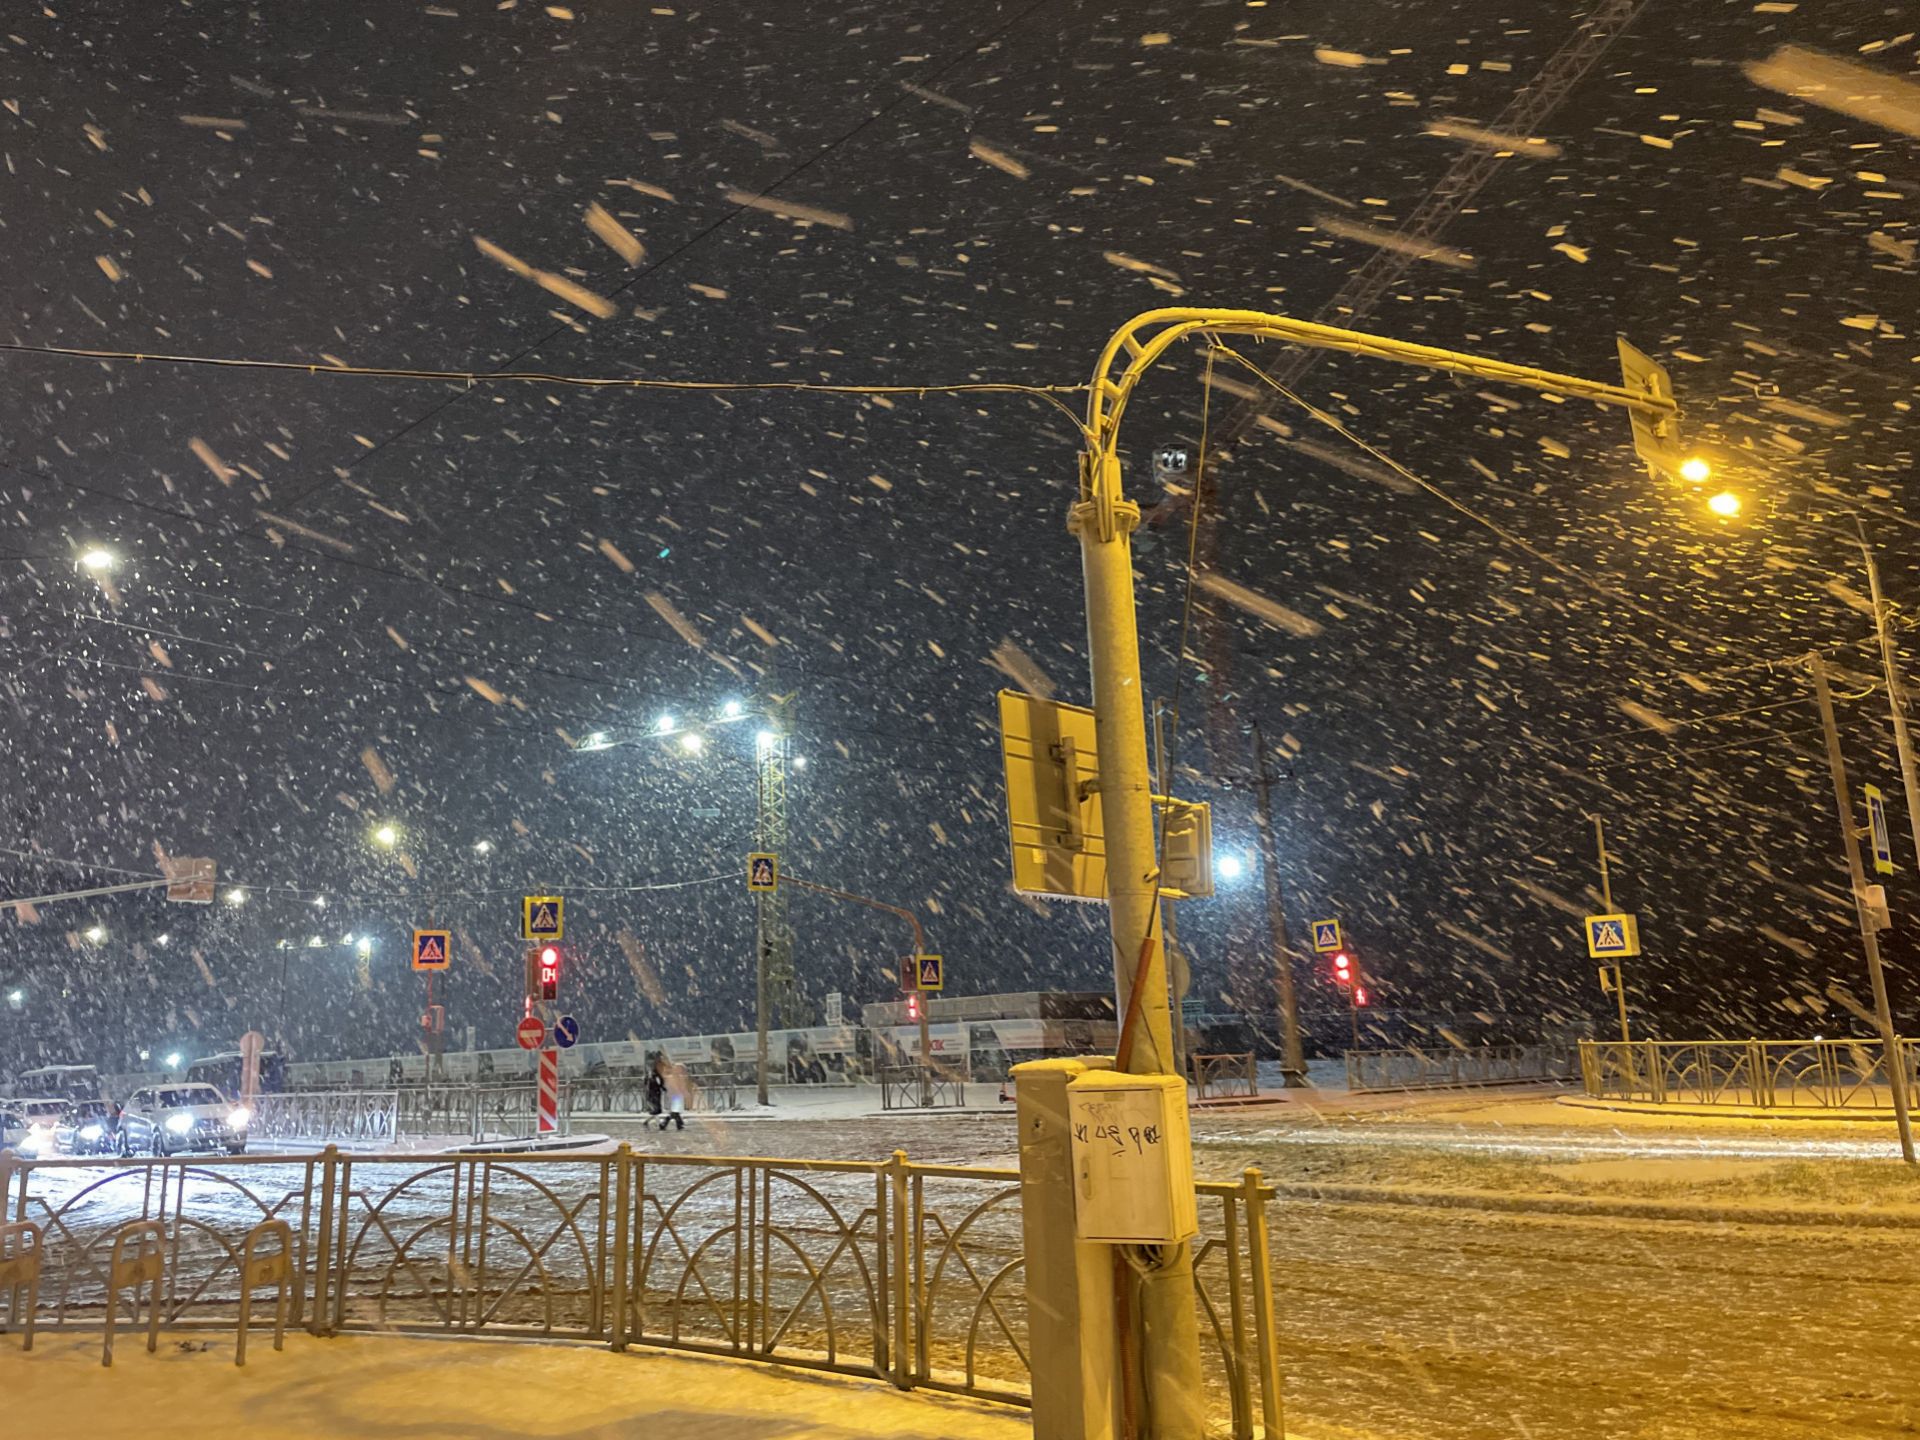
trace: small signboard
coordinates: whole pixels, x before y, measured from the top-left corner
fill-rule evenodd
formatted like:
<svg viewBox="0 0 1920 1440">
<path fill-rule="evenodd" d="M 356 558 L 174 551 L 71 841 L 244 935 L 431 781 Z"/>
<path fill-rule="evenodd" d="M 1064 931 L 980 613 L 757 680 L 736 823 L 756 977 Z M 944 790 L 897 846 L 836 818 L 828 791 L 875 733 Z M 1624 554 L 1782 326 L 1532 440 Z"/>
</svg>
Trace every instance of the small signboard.
<svg viewBox="0 0 1920 1440">
<path fill-rule="evenodd" d="M 526 896 L 523 900 L 523 940 L 558 940 L 563 938 L 564 899 L 556 896 Z"/>
<path fill-rule="evenodd" d="M 1636 916 L 1629 913 L 1585 916 L 1585 930 L 1590 957 L 1596 959 L 1632 958 L 1641 954 Z"/>
<path fill-rule="evenodd" d="M 416 971 L 443 971 L 449 968 L 451 952 L 451 932 L 446 930 L 417 930 L 413 931 L 412 952 L 412 968 Z"/>
<path fill-rule="evenodd" d="M 572 1015 L 563 1015 L 555 1023 L 553 1029 L 553 1041 L 561 1048 L 570 1048 L 576 1044 L 580 1031 L 578 1021 Z"/>
<path fill-rule="evenodd" d="M 164 866 L 170 881 L 166 891 L 167 900 L 174 903 L 212 904 L 215 898 L 216 886 L 216 862 L 210 858 L 168 859 Z"/>
<path fill-rule="evenodd" d="M 1864 787 L 1869 820 L 1874 869 L 1879 874 L 1892 875 L 1895 871 L 1884 797 L 1879 787 L 1869 784 Z"/>
<path fill-rule="evenodd" d="M 544 1041 L 546 1033 L 546 1027 L 539 1017 L 528 1015 L 520 1021 L 516 1029 L 516 1040 L 520 1048 L 531 1051 L 540 1048 Z"/>
<path fill-rule="evenodd" d="M 915 988 L 923 992 L 934 992 L 944 990 L 944 973 L 943 956 L 936 954 L 920 954 L 915 956 Z"/>
<path fill-rule="evenodd" d="M 751 853 L 747 858 L 747 877 L 748 889 L 752 892 L 774 892 L 778 886 L 778 856 L 770 853 Z"/>
<path fill-rule="evenodd" d="M 1342 946 L 1340 922 L 1337 918 L 1311 921 L 1314 950 L 1319 953 L 1330 953 L 1340 950 Z"/>
</svg>

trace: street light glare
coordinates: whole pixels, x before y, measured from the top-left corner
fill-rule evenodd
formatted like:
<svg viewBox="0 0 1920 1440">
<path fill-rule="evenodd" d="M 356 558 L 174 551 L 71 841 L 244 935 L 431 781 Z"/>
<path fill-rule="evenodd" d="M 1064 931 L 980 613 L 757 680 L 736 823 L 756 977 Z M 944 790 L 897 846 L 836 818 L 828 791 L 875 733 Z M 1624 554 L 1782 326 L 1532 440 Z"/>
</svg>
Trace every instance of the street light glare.
<svg viewBox="0 0 1920 1440">
<path fill-rule="evenodd" d="M 86 569 L 99 573 L 110 571 L 116 562 L 112 553 L 104 549 L 95 547 L 86 551 L 79 557 L 79 564 Z"/>
<path fill-rule="evenodd" d="M 744 710 L 742 703 L 738 700 L 727 700 L 722 707 L 723 717 L 730 720 L 740 718 Z"/>
<path fill-rule="evenodd" d="M 687 732 L 681 736 L 680 742 L 682 749 L 691 754 L 698 754 L 704 746 L 704 739 L 700 734 L 693 732 Z"/>
<path fill-rule="evenodd" d="M 239 888 L 229 889 L 226 895 L 226 902 L 231 905 L 239 905 L 244 903 L 247 898 L 246 892 Z"/>
<path fill-rule="evenodd" d="M 1731 518 L 1738 515 L 1742 508 L 1742 502 L 1737 495 L 1729 491 L 1723 491 L 1712 496 L 1708 501 L 1708 506 L 1713 513 L 1722 517 Z"/>
<path fill-rule="evenodd" d="M 87 940 L 98 944 L 106 938 L 107 931 L 101 925 L 94 925 L 85 932 Z"/>
<path fill-rule="evenodd" d="M 1680 465 L 1680 474 L 1683 479 L 1691 483 L 1700 483 L 1709 478 L 1712 472 L 1709 463 L 1698 457 L 1690 457 Z"/>
<path fill-rule="evenodd" d="M 168 1068 L 177 1068 L 181 1062 L 181 1055 L 177 1052 L 170 1052 L 165 1058 L 165 1063 Z"/>
<path fill-rule="evenodd" d="M 482 839 L 474 843 L 473 849 L 475 853 L 483 855 L 490 853 L 493 847 L 490 840 Z"/>
<path fill-rule="evenodd" d="M 803 756 L 795 756 L 792 760 L 792 765 L 795 770 L 804 770 L 807 766 L 807 759 Z"/>
<path fill-rule="evenodd" d="M 397 829 L 390 824 L 379 827 L 376 831 L 374 837 L 381 846 L 391 847 L 397 842 L 398 834 Z"/>
<path fill-rule="evenodd" d="M 1216 870 L 1221 879 L 1230 881 L 1238 879 L 1243 872 L 1243 865 L 1238 856 L 1230 854 L 1220 857 L 1216 865 Z"/>
<path fill-rule="evenodd" d="M 664 713 L 655 720 L 655 731 L 659 734 L 668 734 L 673 732 L 676 727 L 676 721 L 671 714 Z"/>
</svg>

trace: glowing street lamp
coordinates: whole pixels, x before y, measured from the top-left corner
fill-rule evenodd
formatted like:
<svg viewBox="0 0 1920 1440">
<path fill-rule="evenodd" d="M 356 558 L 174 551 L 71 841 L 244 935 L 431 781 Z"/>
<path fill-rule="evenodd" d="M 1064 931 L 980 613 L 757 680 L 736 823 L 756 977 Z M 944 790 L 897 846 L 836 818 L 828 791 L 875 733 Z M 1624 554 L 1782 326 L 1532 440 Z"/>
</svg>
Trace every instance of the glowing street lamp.
<svg viewBox="0 0 1920 1440">
<path fill-rule="evenodd" d="M 696 732 L 686 732 L 680 736 L 680 747 L 689 754 L 699 754 L 704 746 L 704 738 Z"/>
<path fill-rule="evenodd" d="M 1679 467 L 1679 472 L 1682 479 L 1690 483 L 1704 483 L 1712 474 L 1711 466 L 1703 459 L 1696 456 L 1684 460 Z"/>
<path fill-rule="evenodd" d="M 396 844 L 398 839 L 398 829 L 389 823 L 379 827 L 374 833 L 373 837 L 377 843 L 384 847 L 390 848 Z"/>
<path fill-rule="evenodd" d="M 1221 880 L 1232 881 L 1239 879 L 1244 872 L 1244 864 L 1238 855 L 1227 854 L 1219 857 L 1215 863 L 1215 871 Z"/>
<path fill-rule="evenodd" d="M 1710 497 L 1707 502 L 1708 507 L 1714 514 L 1723 518 L 1733 518 L 1738 516 L 1742 509 L 1742 501 L 1738 495 L 1730 491 L 1722 491 Z"/>
<path fill-rule="evenodd" d="M 84 568 L 97 574 L 103 574 L 112 570 L 116 562 L 114 555 L 106 549 L 95 547 L 83 552 L 79 557 L 78 563 Z"/>
</svg>

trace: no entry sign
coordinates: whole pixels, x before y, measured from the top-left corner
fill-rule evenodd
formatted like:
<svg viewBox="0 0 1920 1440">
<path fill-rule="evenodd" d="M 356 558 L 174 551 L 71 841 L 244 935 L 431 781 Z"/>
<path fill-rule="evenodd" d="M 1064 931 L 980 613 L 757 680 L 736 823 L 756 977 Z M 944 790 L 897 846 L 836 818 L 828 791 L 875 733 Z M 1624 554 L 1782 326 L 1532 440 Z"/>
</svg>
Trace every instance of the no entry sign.
<svg viewBox="0 0 1920 1440">
<path fill-rule="evenodd" d="M 519 1022 L 516 1032 L 516 1040 L 520 1047 L 529 1051 L 539 1049 L 545 1038 L 545 1026 L 541 1019 L 535 1016 L 527 1016 Z"/>
</svg>

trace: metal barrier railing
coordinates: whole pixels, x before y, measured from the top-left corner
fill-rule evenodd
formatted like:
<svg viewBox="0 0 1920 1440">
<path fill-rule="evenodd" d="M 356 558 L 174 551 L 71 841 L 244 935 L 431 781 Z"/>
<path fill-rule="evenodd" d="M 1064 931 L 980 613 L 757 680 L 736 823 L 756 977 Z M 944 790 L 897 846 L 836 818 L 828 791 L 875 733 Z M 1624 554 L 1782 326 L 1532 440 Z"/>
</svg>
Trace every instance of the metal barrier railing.
<svg viewBox="0 0 1920 1440">
<path fill-rule="evenodd" d="M 650 1113 L 647 1102 L 647 1082 L 644 1077 L 620 1076 L 616 1077 L 588 1077 L 570 1082 L 574 1093 L 572 1109 L 581 1115 L 642 1115 Z M 688 1112 L 726 1112 L 741 1109 L 737 1079 L 729 1066 L 707 1070 L 689 1069 Z"/>
<path fill-rule="evenodd" d="M 289 1321 L 319 1335 L 363 1330 L 533 1337 L 674 1348 L 885 1379 L 896 1385 L 1028 1404 L 1029 1345 L 1018 1171 L 912 1164 L 900 1153 L 882 1163 L 667 1155 L 621 1149 L 613 1153 L 414 1157 L 341 1154 L 206 1160 L 0 1160 L 0 1216 L 34 1222 L 45 1247 L 36 1316 L 41 1329 L 101 1327 L 109 1294 L 108 1253 L 130 1222 L 157 1225 L 162 1242 L 156 1301 L 162 1327 L 233 1330 L 239 1319 L 247 1238 L 267 1219 L 287 1222 Z M 1251 1440 L 1262 1417 L 1275 1435 L 1280 1393 L 1265 1218 L 1273 1189 L 1252 1169 L 1236 1182 L 1197 1185 L 1203 1227 L 1193 1249 L 1209 1409 L 1230 1435 Z M 23 1325 L 21 1292 L 0 1296 L 5 1329 Z"/>
<path fill-rule="evenodd" d="M 1257 1060 L 1254 1052 L 1215 1054 L 1193 1054 L 1190 1059 L 1196 1091 L 1196 1099 L 1201 1102 L 1222 1098 L 1258 1097 Z"/>
<path fill-rule="evenodd" d="M 1454 1047 L 1429 1050 L 1411 1048 L 1371 1051 L 1349 1050 L 1344 1058 L 1349 1090 L 1372 1091 L 1483 1086 L 1561 1081 L 1573 1078 L 1575 1059 L 1573 1052 L 1563 1045 L 1533 1044 L 1526 1045 Z"/>
<path fill-rule="evenodd" d="M 532 1084 L 472 1085 L 402 1088 L 396 1092 L 396 1135 L 467 1137 L 470 1142 L 529 1138 L 536 1134 L 536 1087 Z M 573 1081 L 561 1081 L 558 1112 L 559 1134 L 570 1135 L 576 1088 Z"/>
<path fill-rule="evenodd" d="M 877 1072 L 883 1110 L 900 1110 L 965 1107 L 966 1102 L 966 1081 L 959 1076 L 947 1073 L 938 1068 L 910 1065 L 882 1068 Z"/>
<path fill-rule="evenodd" d="M 1867 1039 L 1765 1040 L 1755 1039 L 1726 1041 L 1581 1041 L 1579 1057 L 1583 1088 L 1589 1096 L 1662 1104 L 1822 1109 L 1891 1109 L 1891 1095 L 1881 1042 Z M 1920 1040 L 1900 1039 L 1897 1045 L 1910 1089 L 1920 1080 Z"/>
<path fill-rule="evenodd" d="M 257 1096 L 248 1130 L 250 1143 L 277 1140 L 394 1141 L 400 1133 L 400 1102 L 397 1090 L 375 1092 L 359 1091 L 273 1093 Z"/>
</svg>

